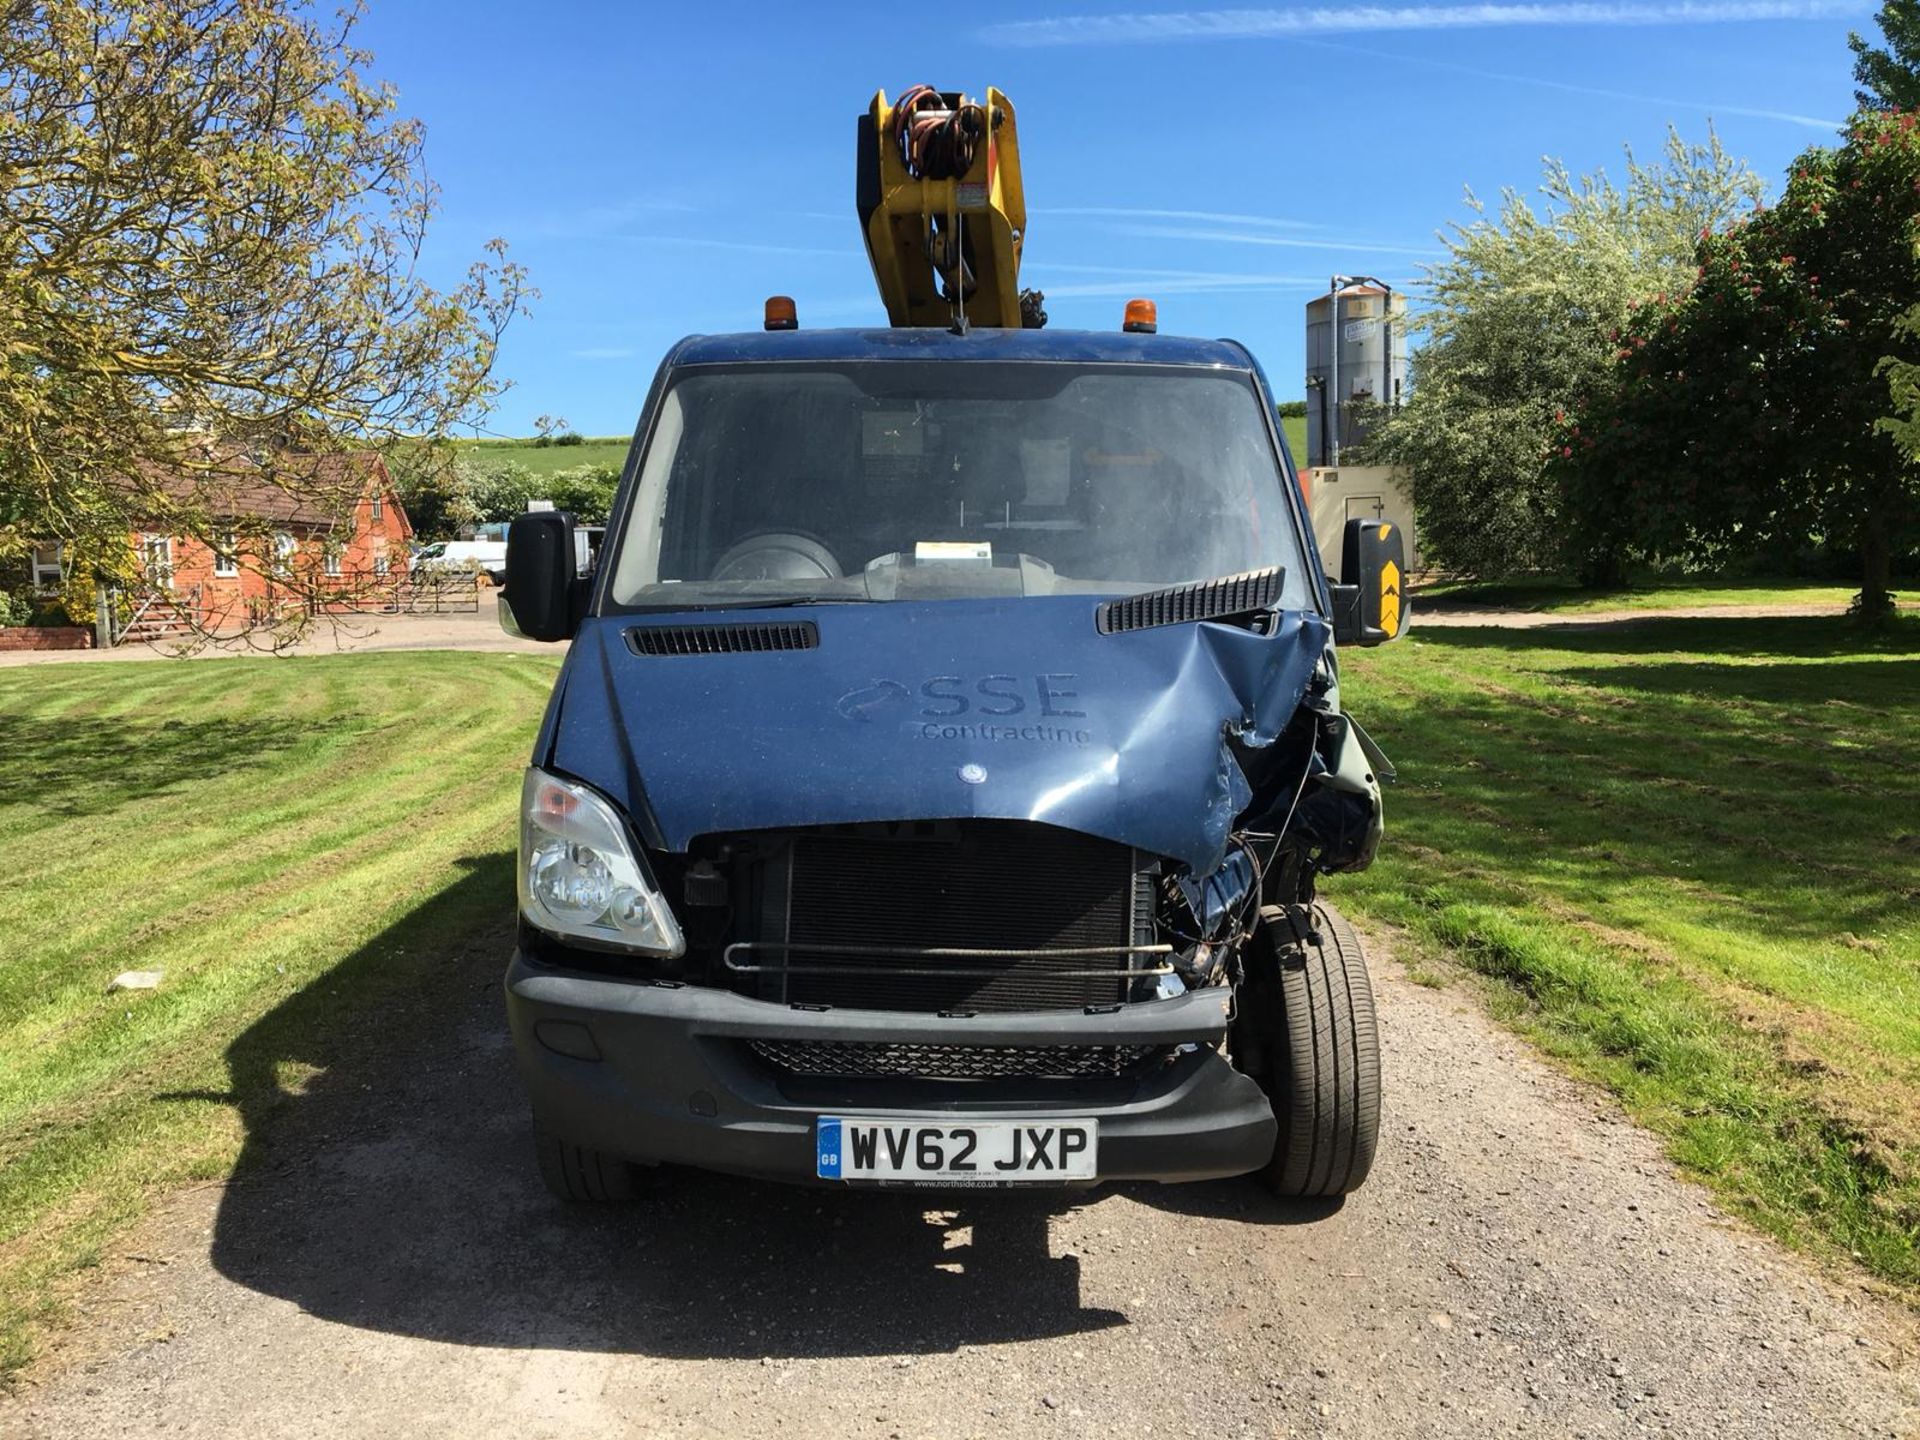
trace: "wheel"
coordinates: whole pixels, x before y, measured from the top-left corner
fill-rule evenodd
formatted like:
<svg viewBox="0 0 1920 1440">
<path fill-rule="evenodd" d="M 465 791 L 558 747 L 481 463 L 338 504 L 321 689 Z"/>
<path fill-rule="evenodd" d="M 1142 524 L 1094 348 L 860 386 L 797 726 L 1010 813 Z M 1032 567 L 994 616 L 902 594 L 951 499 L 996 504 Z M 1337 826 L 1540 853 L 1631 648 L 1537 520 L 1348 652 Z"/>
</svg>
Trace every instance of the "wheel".
<svg viewBox="0 0 1920 1440">
<path fill-rule="evenodd" d="M 630 1165 L 596 1150 L 570 1143 L 541 1129 L 536 1129 L 535 1142 L 541 1176 L 550 1192 L 559 1199 L 575 1203 L 602 1203 L 633 1199 L 635 1189 Z"/>
<path fill-rule="evenodd" d="M 1374 1160 L 1379 1124 L 1381 1076 L 1378 1034 L 1371 988 L 1359 939 L 1342 915 L 1318 903 L 1297 927 L 1289 924 L 1286 911 L 1267 911 L 1276 971 L 1263 989 L 1278 990 L 1266 1007 L 1253 1006 L 1251 1018 L 1264 1031 L 1265 1073 L 1259 1077 L 1271 1101 L 1279 1128 L 1274 1153 L 1261 1177 L 1276 1194 L 1289 1197 L 1331 1197 L 1351 1193 L 1363 1183 Z"/>
</svg>

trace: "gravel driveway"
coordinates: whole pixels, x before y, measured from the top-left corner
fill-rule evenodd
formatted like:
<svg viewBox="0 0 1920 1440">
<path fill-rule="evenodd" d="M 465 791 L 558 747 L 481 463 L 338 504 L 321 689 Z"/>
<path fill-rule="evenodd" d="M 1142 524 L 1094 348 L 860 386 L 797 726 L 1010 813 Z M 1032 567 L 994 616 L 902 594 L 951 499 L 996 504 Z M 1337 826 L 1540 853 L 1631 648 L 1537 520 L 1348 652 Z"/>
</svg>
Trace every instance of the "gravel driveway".
<svg viewBox="0 0 1920 1440">
<path fill-rule="evenodd" d="M 1337 1211 L 1276 1204 L 1248 1182 L 959 1199 L 780 1188 L 684 1173 L 661 1174 L 643 1203 L 613 1212 L 567 1212 L 548 1200 L 535 1178 L 496 985 L 501 958 L 491 943 L 455 960 L 424 1007 L 429 1034 L 322 1073 L 259 1117 L 235 1182 L 177 1196 L 120 1247 L 35 1382 L 0 1407 L 0 1435 L 67 1440 L 109 1436 L 1137 1436 L 1450 1436 L 1672 1434 L 1724 1437 L 1920 1434 L 1914 1315 L 1828 1279 L 1715 1212 L 1602 1097 L 1552 1072 L 1462 995 L 1419 987 L 1376 952 L 1390 1095 L 1381 1157 L 1369 1187 Z M 299 1056 L 250 1054 L 242 1037 L 235 1063 L 298 1066 Z"/>
</svg>

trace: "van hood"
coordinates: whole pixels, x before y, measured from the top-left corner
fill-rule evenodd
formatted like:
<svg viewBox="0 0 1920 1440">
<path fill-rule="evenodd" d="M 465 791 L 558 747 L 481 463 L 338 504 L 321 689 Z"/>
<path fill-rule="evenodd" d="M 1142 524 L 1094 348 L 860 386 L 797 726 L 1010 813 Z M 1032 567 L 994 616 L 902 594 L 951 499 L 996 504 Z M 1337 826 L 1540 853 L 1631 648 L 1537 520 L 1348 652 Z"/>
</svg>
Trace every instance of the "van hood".
<svg viewBox="0 0 1920 1440">
<path fill-rule="evenodd" d="M 1287 727 L 1329 642 L 1329 627 L 1318 615 L 1282 610 L 1264 635 L 1226 623 L 1186 623 L 1100 635 L 1091 596 L 807 606 L 789 609 L 589 618 L 576 638 L 537 751 L 544 765 L 592 785 L 625 807 L 647 845 L 679 852 L 705 834 L 851 822 L 970 818 L 1018 819 L 1058 825 L 1179 860 L 1195 875 L 1210 875 L 1222 862 L 1236 820 L 1253 796 L 1233 746 L 1265 748 Z M 798 626 L 809 648 L 710 653 L 643 654 L 649 629 Z"/>
</svg>

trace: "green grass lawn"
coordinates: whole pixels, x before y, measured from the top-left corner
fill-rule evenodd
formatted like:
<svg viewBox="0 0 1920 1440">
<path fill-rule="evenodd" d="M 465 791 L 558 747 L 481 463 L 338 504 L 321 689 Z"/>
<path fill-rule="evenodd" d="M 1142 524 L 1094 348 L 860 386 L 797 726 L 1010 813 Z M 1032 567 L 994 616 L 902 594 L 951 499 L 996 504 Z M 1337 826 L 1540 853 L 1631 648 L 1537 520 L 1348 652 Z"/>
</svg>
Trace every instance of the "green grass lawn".
<svg viewBox="0 0 1920 1440">
<path fill-rule="evenodd" d="M 461 454 L 484 464 L 513 463 L 535 474 L 549 474 L 554 471 L 588 465 L 619 469 L 624 466 L 631 440 L 630 436 L 590 437 L 579 444 L 538 446 L 532 439 L 474 440 L 456 442 Z"/>
<path fill-rule="evenodd" d="M 1570 580 L 1548 579 L 1489 582 L 1451 582 L 1420 587 L 1415 596 L 1416 606 L 1441 611 L 1453 609 L 1494 609 L 1569 614 L 1672 608 L 1733 607 L 1751 605 L 1846 605 L 1860 587 L 1789 579 L 1723 580 L 1658 580 L 1628 588 L 1595 590 L 1582 588 Z"/>
<path fill-rule="evenodd" d="M 1398 763 L 1401 782 L 1388 793 L 1388 839 L 1373 871 L 1328 887 L 1354 913 L 1406 927 L 1419 951 L 1479 974 L 1500 1013 L 1575 1070 L 1611 1086 L 1683 1164 L 1768 1231 L 1821 1252 L 1849 1257 L 1920 1299 L 1920 662 L 1920 622 L 1868 640 L 1839 619 L 1723 618 L 1570 633 L 1472 628 L 1417 630 L 1403 644 L 1344 658 L 1344 699 Z"/>
<path fill-rule="evenodd" d="M 1307 420 L 1305 416 L 1282 416 L 1281 422 L 1289 450 L 1296 468 L 1304 468 L 1307 464 Z"/>
<path fill-rule="evenodd" d="M 1574 1070 L 1609 1086 L 1733 1207 L 1791 1242 L 1843 1257 L 1920 1298 L 1920 623 L 1868 640 L 1839 621 L 1720 618 L 1568 633 L 1469 628 L 1418 632 L 1394 647 L 1344 656 L 1345 699 L 1399 763 L 1386 843 L 1374 870 L 1327 886 L 1355 915 L 1400 926 L 1421 973 L 1482 989 L 1499 1013 Z M 159 1189 L 231 1172 L 249 1115 L 268 1114 L 309 1079 L 294 1062 L 241 1063 L 234 1042 L 247 1033 L 255 1056 L 326 1054 L 325 1046 L 272 1044 L 271 1027 L 348 1036 L 380 1005 L 427 993 L 465 940 L 480 945 L 510 917 L 513 797 L 555 663 L 546 657 L 419 652 L 300 659 L 43 666 L 0 670 L 0 989 L 0 1377 L 30 1354 L 47 1317 Z M 160 990 L 108 996 L 108 979 L 136 967 L 165 970 Z"/>
<path fill-rule="evenodd" d="M 228 1173 L 243 1141 L 239 1108 L 263 1100 L 247 1087 L 299 1085 L 302 1077 L 229 1074 L 227 1044 L 291 996 L 309 991 L 306 1019 L 348 1030 L 380 996 L 326 988 L 327 975 L 377 945 L 379 989 L 401 993 L 440 963 L 463 935 L 511 916 L 513 821 L 519 778 L 556 665 L 546 657 L 425 652 L 298 659 L 43 666 L 0 670 L 0 929 L 8 941 L 0 960 L 0 1379 L 29 1355 L 40 1325 L 157 1187 Z M 108 995 L 108 980 L 126 969 L 163 969 L 159 990 Z"/>
</svg>

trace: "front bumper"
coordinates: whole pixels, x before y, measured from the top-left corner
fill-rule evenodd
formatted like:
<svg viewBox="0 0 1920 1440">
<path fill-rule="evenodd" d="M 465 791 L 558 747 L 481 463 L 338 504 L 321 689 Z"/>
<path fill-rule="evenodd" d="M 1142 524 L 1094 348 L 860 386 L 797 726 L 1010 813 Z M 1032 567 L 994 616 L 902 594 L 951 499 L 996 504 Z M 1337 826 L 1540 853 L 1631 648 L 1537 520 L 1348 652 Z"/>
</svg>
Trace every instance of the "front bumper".
<svg viewBox="0 0 1920 1440">
<path fill-rule="evenodd" d="M 516 951 L 505 986 L 518 1063 L 540 1122 L 558 1136 L 614 1155 L 782 1180 L 814 1179 L 814 1121 L 823 1113 L 895 1118 L 998 1115 L 1097 1119 L 1100 1126 L 1100 1178 L 1188 1181 L 1242 1174 L 1266 1164 L 1273 1151 L 1277 1126 L 1264 1092 L 1217 1052 L 1229 1020 L 1227 991 L 1211 990 L 1094 1013 L 1052 1011 L 963 1017 L 845 1009 L 809 1011 L 706 987 L 621 980 L 537 966 Z M 883 1041 L 957 1045 L 1196 1045 L 1164 1069 L 1134 1080 L 955 1082 L 909 1080 L 816 1080 L 780 1075 L 756 1060 L 743 1042 L 752 1040 Z"/>
</svg>

